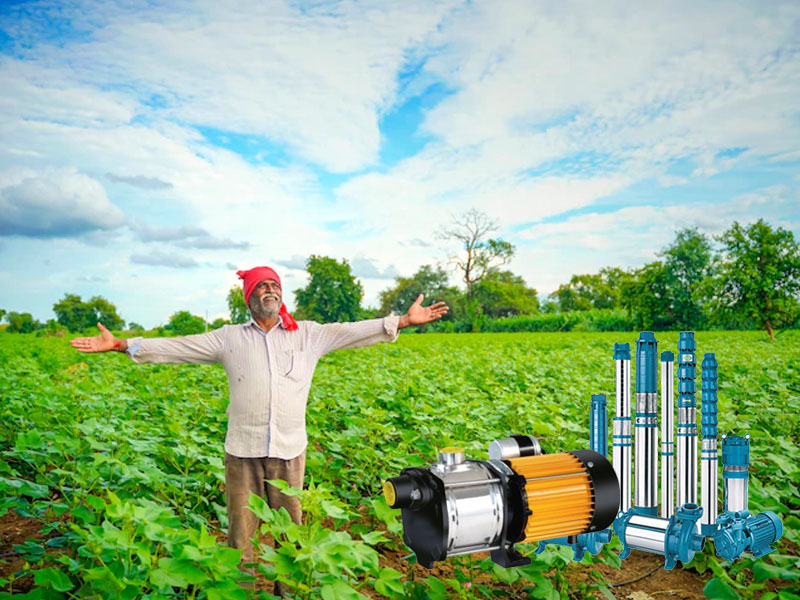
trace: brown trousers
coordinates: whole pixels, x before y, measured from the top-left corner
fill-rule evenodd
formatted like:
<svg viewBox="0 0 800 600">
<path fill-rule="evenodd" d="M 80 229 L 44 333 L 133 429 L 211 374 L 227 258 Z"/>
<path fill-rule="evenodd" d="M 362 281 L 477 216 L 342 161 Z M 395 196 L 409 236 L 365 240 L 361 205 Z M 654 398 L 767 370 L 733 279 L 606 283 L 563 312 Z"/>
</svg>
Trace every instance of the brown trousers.
<svg viewBox="0 0 800 600">
<path fill-rule="evenodd" d="M 250 540 L 255 534 L 259 524 L 258 518 L 248 509 L 249 497 L 252 492 L 262 497 L 266 494 L 267 504 L 274 509 L 285 508 L 295 523 L 301 524 L 302 520 L 301 506 L 298 498 L 285 495 L 273 486 L 266 483 L 267 480 L 284 480 L 294 487 L 302 488 L 305 466 L 305 451 L 298 456 L 287 460 L 275 458 L 239 458 L 226 453 L 225 458 L 226 498 L 229 522 L 228 529 L 228 545 L 234 548 L 242 549 L 242 563 L 254 563 L 253 546 Z M 255 576 L 255 568 L 244 569 Z"/>
</svg>

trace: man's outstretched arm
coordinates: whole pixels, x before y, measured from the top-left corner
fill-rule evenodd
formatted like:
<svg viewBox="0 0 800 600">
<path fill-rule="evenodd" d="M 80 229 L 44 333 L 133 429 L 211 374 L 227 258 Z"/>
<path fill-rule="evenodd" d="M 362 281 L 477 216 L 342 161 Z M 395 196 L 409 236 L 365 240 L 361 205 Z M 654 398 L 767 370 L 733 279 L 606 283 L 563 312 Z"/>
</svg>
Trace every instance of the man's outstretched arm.
<svg viewBox="0 0 800 600">
<path fill-rule="evenodd" d="M 318 326 L 318 333 L 314 345 L 316 350 L 320 356 L 335 350 L 370 346 L 381 342 L 394 341 L 400 329 L 411 326 L 425 324 L 439 319 L 449 311 L 445 302 L 439 302 L 426 307 L 421 306 L 424 297 L 421 293 L 405 315 L 381 318 L 350 323 L 335 323 Z"/>
<path fill-rule="evenodd" d="M 100 323 L 98 322 L 99 336 L 75 338 L 69 342 L 77 351 L 86 353 L 115 351 L 124 352 L 128 351 L 134 362 L 180 364 L 184 363 L 211 364 L 220 362 L 222 343 L 221 329 L 206 333 L 172 338 L 144 338 L 118 339 Z"/>
</svg>

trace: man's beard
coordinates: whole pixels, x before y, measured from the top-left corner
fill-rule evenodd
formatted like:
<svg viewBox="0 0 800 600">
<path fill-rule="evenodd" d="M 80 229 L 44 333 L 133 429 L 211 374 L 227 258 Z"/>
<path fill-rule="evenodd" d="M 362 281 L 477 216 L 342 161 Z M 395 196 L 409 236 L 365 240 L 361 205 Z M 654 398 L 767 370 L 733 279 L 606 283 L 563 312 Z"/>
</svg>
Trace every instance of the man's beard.
<svg viewBox="0 0 800 600">
<path fill-rule="evenodd" d="M 264 320 L 274 318 L 278 316 L 280 307 L 280 300 L 276 301 L 274 309 L 266 306 L 264 301 L 260 298 L 252 296 L 249 305 L 250 312 L 254 319 L 259 320 Z"/>
</svg>

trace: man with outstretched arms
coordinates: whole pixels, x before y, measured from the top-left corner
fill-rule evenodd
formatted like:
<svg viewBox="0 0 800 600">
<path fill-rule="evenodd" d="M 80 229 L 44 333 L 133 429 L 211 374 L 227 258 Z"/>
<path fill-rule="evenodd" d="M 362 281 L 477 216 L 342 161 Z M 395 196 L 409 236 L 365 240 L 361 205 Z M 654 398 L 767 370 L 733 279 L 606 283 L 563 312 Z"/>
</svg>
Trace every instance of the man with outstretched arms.
<svg viewBox="0 0 800 600">
<path fill-rule="evenodd" d="M 296 487 L 303 487 L 306 443 L 305 410 L 310 386 L 317 361 L 324 355 L 338 349 L 363 347 L 396 339 L 400 328 L 432 322 L 446 314 L 448 308 L 443 301 L 423 308 L 421 294 L 405 315 L 348 323 L 319 324 L 311 321 L 294 321 L 282 300 L 281 280 L 274 270 L 266 266 L 236 273 L 243 281 L 243 294 L 252 318 L 247 324 L 227 325 L 208 333 L 171 338 L 143 338 L 117 339 L 101 323 L 99 336 L 72 339 L 71 345 L 81 352 L 125 351 L 136 363 L 222 363 L 228 377 L 230 395 L 225 453 L 226 498 L 229 520 L 228 542 L 232 547 L 243 549 L 242 562 L 253 562 L 251 539 L 258 525 L 257 518 L 247 508 L 250 492 L 265 496 L 273 509 L 284 507 L 296 523 L 301 523 L 301 508 L 298 498 L 285 495 L 264 481 L 279 478 Z"/>
</svg>

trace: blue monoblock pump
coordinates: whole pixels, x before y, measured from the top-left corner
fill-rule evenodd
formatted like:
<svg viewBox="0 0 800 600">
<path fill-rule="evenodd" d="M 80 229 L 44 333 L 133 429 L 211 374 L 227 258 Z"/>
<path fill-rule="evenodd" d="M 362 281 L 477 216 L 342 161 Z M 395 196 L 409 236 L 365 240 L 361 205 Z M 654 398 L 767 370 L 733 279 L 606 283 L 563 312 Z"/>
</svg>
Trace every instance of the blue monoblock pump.
<svg viewBox="0 0 800 600">
<path fill-rule="evenodd" d="M 652 516 L 636 507 L 618 516 L 613 525 L 614 532 L 623 543 L 623 550 L 619 558 L 626 559 L 632 548 L 665 555 L 665 569 L 670 570 L 675 566 L 678 560 L 685 564 L 691 561 L 695 553 L 703 550 L 705 538 L 699 534 L 697 524 L 702 515 L 703 508 L 693 503 L 687 503 L 679 508 L 669 519 Z"/>
<path fill-rule="evenodd" d="M 756 515 L 750 515 L 746 510 L 722 514 L 717 521 L 718 528 L 713 537 L 717 555 L 727 560 L 732 561 L 740 557 L 743 552 L 750 552 L 755 559 L 775 550 L 771 545 L 776 542 L 782 537 L 783 529 L 782 522 L 772 511 L 765 511 Z"/>
</svg>

